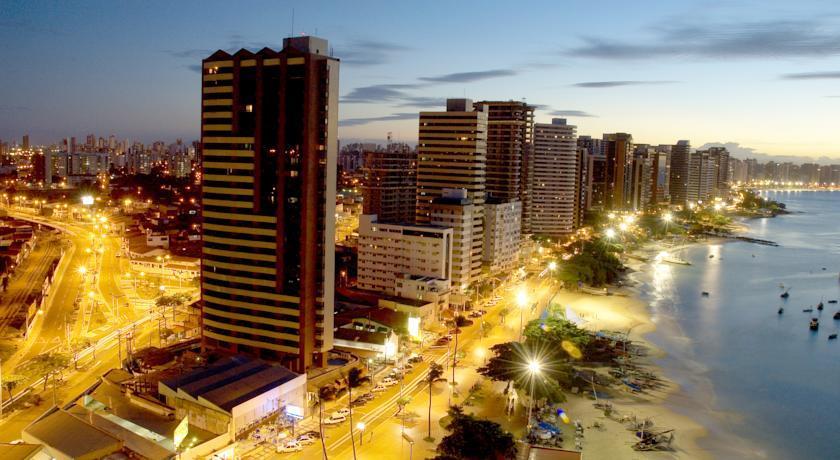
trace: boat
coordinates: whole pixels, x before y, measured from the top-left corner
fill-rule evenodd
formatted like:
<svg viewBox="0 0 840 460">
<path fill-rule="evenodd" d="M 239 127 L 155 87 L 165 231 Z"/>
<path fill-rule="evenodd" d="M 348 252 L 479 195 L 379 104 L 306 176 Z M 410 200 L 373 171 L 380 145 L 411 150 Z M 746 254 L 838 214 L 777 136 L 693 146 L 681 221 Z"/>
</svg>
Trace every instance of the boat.
<svg viewBox="0 0 840 460">
<path fill-rule="evenodd" d="M 824 309 L 824 305 L 822 301 L 817 304 L 817 310 L 822 311 Z"/>
<path fill-rule="evenodd" d="M 840 311 L 836 312 L 833 316 L 833 319 L 836 320 L 840 320 Z"/>
<path fill-rule="evenodd" d="M 785 287 L 786 286 L 782 283 L 780 283 L 779 286 L 780 289 L 784 289 Z"/>
<path fill-rule="evenodd" d="M 715 255 L 711 254 L 709 255 L 709 259 L 711 259 L 715 257 L 713 256 Z"/>
<path fill-rule="evenodd" d="M 837 304 L 838 302 L 838 300 L 834 299 L 832 300 L 831 300 L 826 301 L 830 304 Z"/>
<path fill-rule="evenodd" d="M 782 307 L 781 306 L 778 310 L 778 314 L 780 315 L 784 313 L 784 308 Z"/>
<path fill-rule="evenodd" d="M 702 291 L 701 295 L 704 297 L 708 297 L 710 295 L 709 292 L 706 291 Z"/>
<path fill-rule="evenodd" d="M 789 297 L 789 289 L 780 294 L 780 297 L 786 299 Z"/>
<path fill-rule="evenodd" d="M 833 333 L 828 336 L 828 340 L 832 340 L 837 339 L 838 335 L 837 333 Z"/>
<path fill-rule="evenodd" d="M 813 331 L 816 331 L 819 327 L 819 320 L 816 318 L 812 318 L 810 322 L 809 328 Z"/>
<path fill-rule="evenodd" d="M 801 311 L 806 312 L 813 312 L 813 309 L 811 308 L 806 308 L 808 309 L 804 309 Z"/>
</svg>

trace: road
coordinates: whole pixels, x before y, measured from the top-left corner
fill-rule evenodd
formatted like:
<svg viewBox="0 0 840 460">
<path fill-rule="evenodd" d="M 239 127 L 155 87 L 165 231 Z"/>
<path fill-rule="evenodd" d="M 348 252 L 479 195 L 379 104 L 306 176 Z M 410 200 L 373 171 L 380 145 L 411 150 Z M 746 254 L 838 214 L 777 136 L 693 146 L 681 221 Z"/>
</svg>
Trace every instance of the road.
<svg viewBox="0 0 840 460">
<path fill-rule="evenodd" d="M 21 264 L 17 267 L 6 292 L 0 295 L 0 306 L 2 306 L 2 317 L 0 317 L 0 335 L 13 335 L 16 331 L 4 329 L 15 322 L 15 318 L 19 315 L 27 299 L 36 292 L 40 291 L 50 266 L 59 257 L 61 250 L 61 243 L 60 238 L 47 232 L 37 231 L 34 248 Z M 21 331 L 26 326 L 20 325 Z"/>
</svg>

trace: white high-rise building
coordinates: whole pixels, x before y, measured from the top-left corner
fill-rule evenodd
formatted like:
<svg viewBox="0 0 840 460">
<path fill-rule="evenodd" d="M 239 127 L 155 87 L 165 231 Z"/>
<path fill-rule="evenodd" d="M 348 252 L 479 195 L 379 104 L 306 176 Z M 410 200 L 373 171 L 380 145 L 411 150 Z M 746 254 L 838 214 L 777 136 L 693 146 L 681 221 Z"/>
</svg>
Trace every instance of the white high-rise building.
<svg viewBox="0 0 840 460">
<path fill-rule="evenodd" d="M 441 197 L 435 199 L 430 205 L 431 223 L 435 225 L 451 228 L 453 232 L 452 270 L 451 271 L 452 289 L 463 294 L 481 271 L 482 259 L 482 253 L 478 252 L 477 257 L 474 249 L 477 245 L 481 249 L 483 241 L 475 241 L 483 239 L 483 233 L 481 228 L 476 229 L 476 221 L 481 222 L 482 218 L 476 219 L 476 214 L 483 216 L 483 204 L 478 206 L 472 203 L 467 196 L 466 189 L 445 189 Z"/>
<path fill-rule="evenodd" d="M 507 202 L 491 198 L 484 204 L 484 231 L 483 260 L 489 269 L 490 274 L 513 269 L 518 260 L 521 243 L 521 234 L 522 204 L 519 200 Z"/>
<path fill-rule="evenodd" d="M 403 279 L 405 275 L 415 275 L 449 281 L 451 277 L 453 258 L 453 229 L 429 225 L 411 225 L 380 223 L 376 221 L 377 215 L 362 215 L 359 219 L 359 230 L 357 288 L 393 295 L 398 294 L 397 279 Z"/>
<path fill-rule="evenodd" d="M 565 119 L 554 118 L 551 124 L 536 123 L 534 133 L 534 163 L 531 226 L 533 233 L 538 235 L 561 236 L 571 234 L 579 224 L 578 220 L 580 201 L 579 185 L 577 180 L 580 160 L 577 146 L 576 127 L 567 124 Z"/>
</svg>

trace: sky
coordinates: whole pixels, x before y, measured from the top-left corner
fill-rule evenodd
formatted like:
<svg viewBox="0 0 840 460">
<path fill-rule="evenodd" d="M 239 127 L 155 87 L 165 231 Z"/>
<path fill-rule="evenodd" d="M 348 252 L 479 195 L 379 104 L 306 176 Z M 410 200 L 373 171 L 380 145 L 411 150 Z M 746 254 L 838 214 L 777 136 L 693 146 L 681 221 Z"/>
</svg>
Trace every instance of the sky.
<svg viewBox="0 0 840 460">
<path fill-rule="evenodd" d="M 200 62 L 215 50 L 282 48 L 282 37 L 309 33 L 329 40 L 334 56 L 340 59 L 340 141 L 383 141 L 389 131 L 397 141 L 416 142 L 418 111 L 443 109 L 446 97 L 465 97 L 477 100 L 524 100 L 537 106 L 538 123 L 565 116 L 581 133 L 599 137 L 606 132 L 630 132 L 636 142 L 658 144 L 688 139 L 695 148 L 708 143 L 727 143 L 738 155 L 773 155 L 840 160 L 837 123 L 840 95 L 840 2 L 824 1 L 574 1 L 302 1 L 38 1 L 0 0 L 0 140 L 15 141 L 28 132 L 34 143 L 51 143 L 68 136 L 83 138 L 87 133 L 144 141 L 199 138 Z"/>
</svg>

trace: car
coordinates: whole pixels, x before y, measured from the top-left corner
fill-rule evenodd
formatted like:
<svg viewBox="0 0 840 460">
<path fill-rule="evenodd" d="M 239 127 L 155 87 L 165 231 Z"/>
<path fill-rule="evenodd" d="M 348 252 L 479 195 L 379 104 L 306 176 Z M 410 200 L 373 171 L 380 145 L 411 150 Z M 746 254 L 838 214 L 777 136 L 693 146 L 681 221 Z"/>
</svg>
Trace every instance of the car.
<svg viewBox="0 0 840 460">
<path fill-rule="evenodd" d="M 335 416 L 337 415 L 339 416 L 348 417 L 351 413 L 351 409 L 345 407 L 338 410 L 331 415 Z"/>
<path fill-rule="evenodd" d="M 369 402 L 369 400 L 365 398 L 357 398 L 350 402 L 350 407 L 359 407 L 363 406 Z"/>
<path fill-rule="evenodd" d="M 299 436 L 298 436 L 296 440 L 299 444 L 303 446 L 307 446 L 315 443 L 317 438 L 316 438 L 305 433 Z"/>
<path fill-rule="evenodd" d="M 298 452 L 303 449 L 303 445 L 296 440 L 292 439 L 281 445 L 277 446 L 276 451 L 279 453 L 285 453 Z"/>
<path fill-rule="evenodd" d="M 369 401 L 374 399 L 375 397 L 375 395 L 373 393 L 369 392 L 362 395 L 358 397 Z"/>
<path fill-rule="evenodd" d="M 387 390 L 387 387 L 381 384 L 376 384 L 372 389 L 373 392 L 382 392 Z"/>
<path fill-rule="evenodd" d="M 434 343 L 434 345 L 439 346 L 444 346 L 448 344 L 450 340 L 450 339 L 444 336 L 437 339 Z"/>
<path fill-rule="evenodd" d="M 417 355 L 410 357 L 408 360 L 409 363 L 419 363 L 423 361 L 423 359 L 422 355 Z"/>
<path fill-rule="evenodd" d="M 346 417 L 341 415 L 333 414 L 328 418 L 323 421 L 324 424 L 331 425 L 336 425 L 346 421 Z"/>
<path fill-rule="evenodd" d="M 395 379 L 390 377 L 385 377 L 380 383 L 386 387 L 395 385 L 399 383 L 399 381 Z"/>
<path fill-rule="evenodd" d="M 314 439 L 320 439 L 320 435 L 319 431 L 314 430 L 310 430 L 305 432 L 300 435 L 303 436 L 308 436 Z"/>
</svg>

